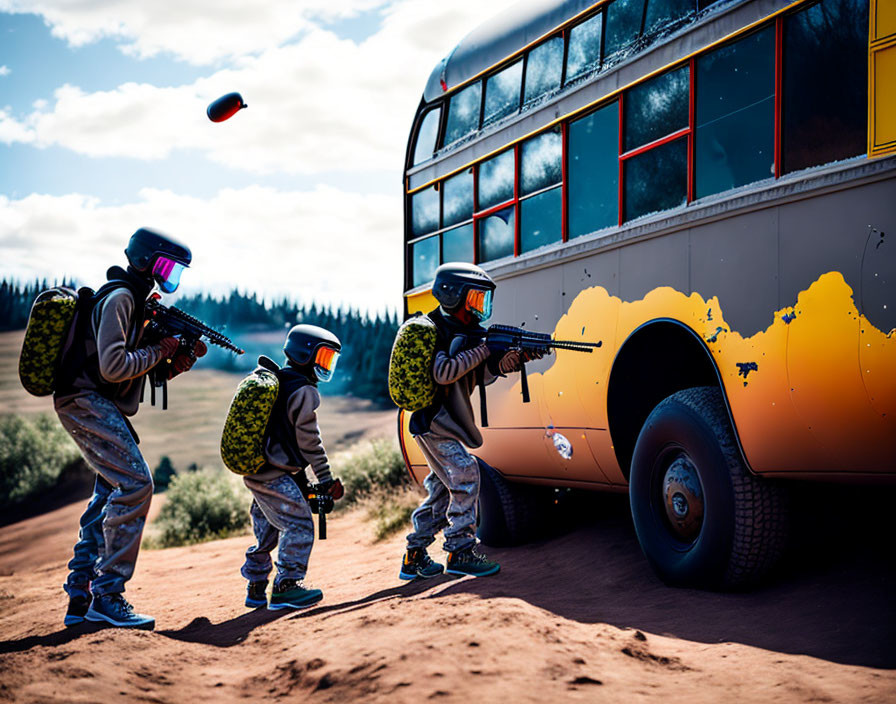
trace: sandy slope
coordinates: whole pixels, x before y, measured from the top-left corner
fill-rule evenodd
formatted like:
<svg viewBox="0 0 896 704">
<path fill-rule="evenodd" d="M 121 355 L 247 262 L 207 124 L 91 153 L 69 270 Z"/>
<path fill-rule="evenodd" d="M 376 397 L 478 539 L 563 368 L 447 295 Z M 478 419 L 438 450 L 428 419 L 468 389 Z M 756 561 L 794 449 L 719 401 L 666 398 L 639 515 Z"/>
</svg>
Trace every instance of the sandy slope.
<svg viewBox="0 0 896 704">
<path fill-rule="evenodd" d="M 752 594 L 716 594 L 666 588 L 653 577 L 639 552 L 621 499 L 611 496 L 593 505 L 604 516 L 553 540 L 519 548 L 489 551 L 505 566 L 501 574 L 480 580 L 444 578 L 403 586 L 396 578 L 401 536 L 376 544 L 360 511 L 332 519 L 329 539 L 315 547 L 309 581 L 325 590 L 325 601 L 313 609 L 297 613 L 249 611 L 241 606 L 244 584 L 237 571 L 248 539 L 236 538 L 192 547 L 143 552 L 128 594 L 137 607 L 157 617 L 155 633 L 60 627 L 65 602 L 60 587 L 80 506 L 74 505 L 0 530 L 0 700 L 31 701 L 310 701 L 467 702 L 638 701 L 662 699 L 667 702 L 766 701 L 887 701 L 896 697 L 893 551 L 861 550 L 824 564 L 807 557 L 766 588 Z"/>
</svg>

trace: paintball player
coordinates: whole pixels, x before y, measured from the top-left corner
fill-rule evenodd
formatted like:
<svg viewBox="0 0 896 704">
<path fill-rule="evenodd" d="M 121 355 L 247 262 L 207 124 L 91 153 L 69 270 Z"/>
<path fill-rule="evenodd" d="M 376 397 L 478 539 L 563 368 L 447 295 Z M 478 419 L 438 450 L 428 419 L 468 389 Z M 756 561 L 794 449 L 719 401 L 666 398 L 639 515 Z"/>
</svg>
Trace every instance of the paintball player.
<svg viewBox="0 0 896 704">
<path fill-rule="evenodd" d="M 454 338 L 482 330 L 480 323 L 490 317 L 495 283 L 485 271 L 474 265 L 459 263 L 445 263 L 437 269 L 432 292 L 440 306 L 428 314 L 439 333 L 432 373 L 438 389 L 434 402 L 411 416 L 410 430 L 426 459 L 431 471 L 424 481 L 428 496 L 412 515 L 413 531 L 407 537 L 407 550 L 403 558 L 399 577 L 404 580 L 437 576 L 445 570 L 450 574 L 483 576 L 499 572 L 500 566 L 476 551 L 477 502 L 480 484 L 480 470 L 477 460 L 466 450 L 480 447 L 483 439 L 475 423 L 470 397 L 477 383 L 478 370 L 483 384 L 490 384 L 498 377 L 520 370 L 523 362 L 518 351 L 512 349 L 497 358 L 484 342 L 470 348 L 452 351 L 449 344 Z M 444 550 L 448 552 L 447 569 L 427 555 L 427 547 L 434 542 L 436 533 L 444 528 Z"/>
<path fill-rule="evenodd" d="M 309 492 L 305 470 L 310 465 L 318 484 L 319 490 L 337 500 L 343 496 L 344 490 L 340 481 L 332 477 L 326 452 L 322 444 L 316 413 L 321 401 L 316 384 L 331 380 L 342 344 L 334 334 L 315 325 L 299 324 L 289 331 L 283 350 L 287 364 L 278 371 L 279 391 L 268 422 L 264 445 L 265 464 L 258 473 L 244 477 L 244 482 L 254 496 L 250 511 L 256 544 L 248 549 L 241 573 L 248 581 L 246 607 L 257 608 L 267 605 L 266 591 L 272 566 L 271 550 L 278 548 L 277 571 L 269 606 L 272 610 L 309 607 L 323 598 L 321 590 L 308 588 L 303 585 L 314 540 L 314 527 L 311 510 L 305 496 Z"/>
<path fill-rule="evenodd" d="M 126 583 L 133 574 L 153 490 L 151 471 L 140 453 L 137 436 L 127 418 L 137 413 L 147 373 L 159 364 L 167 364 L 166 379 L 191 369 L 196 357 L 206 353 L 205 343 L 197 342 L 192 350 L 180 350 L 178 337 L 166 337 L 152 345 L 141 341 L 144 329 L 144 304 L 156 284 L 164 294 L 176 291 L 182 271 L 192 262 L 190 249 L 155 231 L 142 228 L 133 233 L 126 248 L 127 270 L 115 265 L 107 271 L 108 282 L 94 296 L 90 307 L 83 310 L 81 322 L 76 322 L 71 345 L 64 359 L 54 397 L 54 406 L 60 420 L 81 451 L 88 466 L 97 474 L 94 492 L 80 521 L 80 532 L 64 588 L 70 599 L 64 622 L 69 627 L 87 620 L 128 628 L 152 629 L 156 623 L 152 617 L 135 613 L 123 595 Z"/>
</svg>

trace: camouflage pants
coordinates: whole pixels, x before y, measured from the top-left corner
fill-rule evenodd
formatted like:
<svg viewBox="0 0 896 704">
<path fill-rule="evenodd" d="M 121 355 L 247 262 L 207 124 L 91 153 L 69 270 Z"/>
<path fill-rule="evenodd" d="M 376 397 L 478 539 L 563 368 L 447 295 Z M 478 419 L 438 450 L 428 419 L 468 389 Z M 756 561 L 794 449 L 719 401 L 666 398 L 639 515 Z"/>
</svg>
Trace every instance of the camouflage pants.
<svg viewBox="0 0 896 704">
<path fill-rule="evenodd" d="M 98 476 L 94 493 L 82 518 L 80 538 L 75 547 L 75 554 L 69 565 L 72 570 L 65 589 L 71 594 L 83 589 L 90 580 L 90 590 L 96 595 L 123 592 L 127 581 L 133 574 L 153 489 L 151 473 L 123 416 L 113 402 L 92 391 L 56 402 L 56 411 L 64 428 L 68 431 L 81 451 L 87 464 Z"/>
<path fill-rule="evenodd" d="M 302 580 L 306 575 L 308 563 L 314 540 L 314 526 L 311 511 L 301 491 L 293 478 L 285 474 L 274 479 L 263 482 L 251 476 L 244 477 L 244 482 L 254 496 L 250 512 L 256 544 L 247 550 L 245 562 L 241 570 L 242 576 L 250 581 L 266 581 L 272 569 L 271 551 L 277 547 L 277 582 L 286 579 Z"/>
<path fill-rule="evenodd" d="M 453 552 L 476 544 L 477 505 L 480 483 L 480 471 L 476 459 L 470 455 L 459 441 L 430 433 L 414 436 L 426 459 L 431 471 L 424 481 L 428 496 L 412 515 L 413 531 L 407 537 L 408 549 L 425 548 L 432 544 L 438 531 L 444 529 L 444 551 Z"/>
</svg>

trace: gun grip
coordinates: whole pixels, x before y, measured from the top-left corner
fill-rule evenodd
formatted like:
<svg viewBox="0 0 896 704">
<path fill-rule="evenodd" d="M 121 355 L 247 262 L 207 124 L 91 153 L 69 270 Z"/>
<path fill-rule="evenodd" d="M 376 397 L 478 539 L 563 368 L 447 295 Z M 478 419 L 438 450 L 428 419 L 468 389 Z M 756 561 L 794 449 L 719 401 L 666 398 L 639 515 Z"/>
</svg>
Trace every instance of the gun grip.
<svg viewBox="0 0 896 704">
<path fill-rule="evenodd" d="M 327 531 L 326 512 L 321 511 L 319 514 L 319 539 L 323 540 L 327 539 Z"/>
<path fill-rule="evenodd" d="M 523 403 L 530 403 L 530 397 L 528 381 L 527 375 L 526 364 L 527 363 L 523 362 L 520 367 L 521 383 L 521 389 L 522 393 Z"/>
</svg>

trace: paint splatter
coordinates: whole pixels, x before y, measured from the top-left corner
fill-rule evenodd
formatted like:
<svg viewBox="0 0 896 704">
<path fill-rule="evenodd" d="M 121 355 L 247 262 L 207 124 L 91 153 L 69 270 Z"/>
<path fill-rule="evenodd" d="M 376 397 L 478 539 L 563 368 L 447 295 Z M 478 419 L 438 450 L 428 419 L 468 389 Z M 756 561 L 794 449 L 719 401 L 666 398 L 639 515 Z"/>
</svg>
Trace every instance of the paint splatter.
<svg viewBox="0 0 896 704">
<path fill-rule="evenodd" d="M 746 379 L 751 371 L 758 371 L 758 364 L 755 362 L 747 362 L 745 363 L 736 363 L 736 365 L 739 369 L 738 375 L 742 376 Z"/>
<path fill-rule="evenodd" d="M 562 434 L 554 432 L 552 435 L 552 440 L 556 450 L 561 457 L 566 460 L 570 460 L 573 455 L 573 448 L 571 442 Z"/>
<path fill-rule="evenodd" d="M 713 320 L 712 313 L 712 308 L 710 307 L 707 311 L 707 319 L 708 321 L 712 321 Z"/>
<path fill-rule="evenodd" d="M 789 325 L 796 317 L 796 312 L 790 312 L 782 315 L 782 319 L 784 323 Z"/>
<path fill-rule="evenodd" d="M 715 343 L 718 339 L 718 335 L 722 332 L 728 332 L 725 328 L 721 326 L 716 328 L 714 333 L 707 338 L 707 342 L 711 343 Z"/>
</svg>

